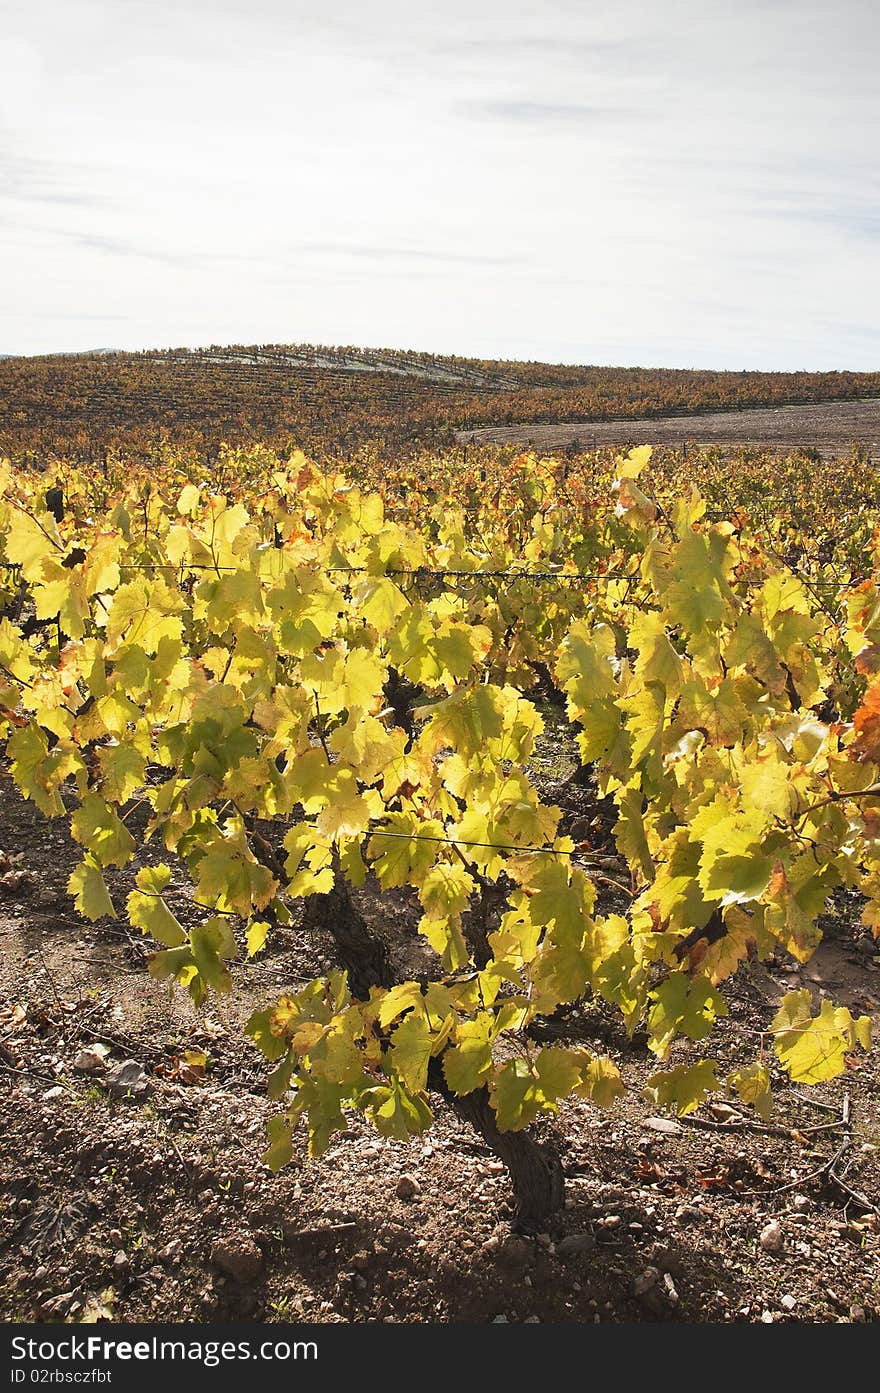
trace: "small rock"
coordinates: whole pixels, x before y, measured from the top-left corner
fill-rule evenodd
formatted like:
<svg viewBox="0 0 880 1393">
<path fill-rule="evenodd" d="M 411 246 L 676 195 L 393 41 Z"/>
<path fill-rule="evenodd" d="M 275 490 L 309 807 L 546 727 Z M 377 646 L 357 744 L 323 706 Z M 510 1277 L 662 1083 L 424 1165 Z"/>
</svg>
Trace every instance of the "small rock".
<svg viewBox="0 0 880 1393">
<path fill-rule="evenodd" d="M 106 1085 L 110 1093 L 114 1098 L 137 1102 L 145 1100 L 152 1091 L 152 1086 L 142 1065 L 135 1060 L 125 1060 L 106 1076 Z"/>
<path fill-rule="evenodd" d="M 115 1247 L 120 1247 L 122 1240 L 122 1233 L 118 1228 L 114 1228 L 109 1231 L 108 1237 L 111 1243 L 113 1243 Z"/>
<path fill-rule="evenodd" d="M 633 1280 L 633 1294 L 640 1298 L 656 1287 L 660 1279 L 661 1274 L 657 1268 L 649 1266 Z"/>
<path fill-rule="evenodd" d="M 181 1239 L 173 1239 L 160 1250 L 157 1255 L 160 1261 L 167 1263 L 174 1262 L 182 1250 L 183 1245 Z"/>
<path fill-rule="evenodd" d="M 509 1323 L 506 1315 L 502 1314 L 493 1318 L 492 1323 Z"/>
<path fill-rule="evenodd" d="M 722 1102 L 714 1102 L 709 1104 L 708 1109 L 712 1116 L 715 1120 L 724 1123 L 729 1123 L 740 1119 L 740 1114 L 733 1108 Z"/>
<path fill-rule="evenodd" d="M 663 1274 L 663 1288 L 668 1299 L 672 1305 L 677 1305 L 680 1299 L 679 1294 L 676 1288 L 671 1274 L 667 1272 Z"/>
<path fill-rule="evenodd" d="M 419 1182 L 411 1175 L 404 1174 L 399 1179 L 395 1188 L 395 1192 L 398 1198 L 404 1201 L 410 1201 L 416 1198 L 420 1194 L 421 1188 Z"/>
<path fill-rule="evenodd" d="M 622 1223 L 622 1219 L 620 1215 L 614 1214 L 609 1214 L 599 1221 L 603 1228 L 610 1230 L 618 1228 Z"/>
<path fill-rule="evenodd" d="M 864 1323 L 866 1320 L 866 1312 L 864 1307 L 860 1305 L 852 1305 L 849 1310 L 850 1320 L 854 1323 Z"/>
<path fill-rule="evenodd" d="M 806 1214 L 812 1209 L 812 1201 L 805 1195 L 797 1194 L 793 1197 L 792 1206 L 796 1213 L 801 1214 Z"/>
<path fill-rule="evenodd" d="M 61 1086 L 52 1086 L 42 1094 L 43 1101 L 53 1101 L 65 1097 L 65 1089 Z"/>
<path fill-rule="evenodd" d="M 103 1044 L 97 1043 L 79 1050 L 72 1064 L 73 1072 L 88 1074 L 104 1072 L 107 1066 L 107 1058 L 110 1048 Z"/>
<path fill-rule="evenodd" d="M 682 1131 L 680 1124 L 673 1119 L 660 1116 L 653 1116 L 644 1120 L 643 1126 L 661 1134 L 674 1135 L 680 1134 Z"/>
<path fill-rule="evenodd" d="M 682 1205 L 676 1209 L 674 1217 L 676 1223 L 682 1226 L 701 1221 L 703 1216 L 700 1210 L 692 1206 Z"/>
<path fill-rule="evenodd" d="M 35 888 L 36 883 L 34 875 L 26 870 L 9 870 L 0 876 L 0 893 L 21 897 L 31 893 Z"/>
<path fill-rule="evenodd" d="M 255 1279 L 263 1267 L 263 1254 L 249 1234 L 239 1234 L 222 1238 L 215 1243 L 211 1255 L 212 1262 L 224 1272 L 238 1281 L 244 1282 Z"/>
<path fill-rule="evenodd" d="M 129 1266 L 129 1260 L 128 1255 L 121 1249 L 114 1254 L 113 1262 L 113 1266 L 116 1271 L 125 1271 Z"/>
<path fill-rule="evenodd" d="M 760 1246 L 765 1251 L 771 1253 L 777 1253 L 781 1251 L 784 1245 L 784 1236 L 780 1224 L 775 1220 L 771 1220 L 762 1230 L 759 1237 Z"/>
<path fill-rule="evenodd" d="M 524 1239 L 516 1235 L 510 1235 L 499 1244 L 498 1251 L 499 1260 L 509 1267 L 522 1267 L 533 1257 L 533 1247 Z"/>
<path fill-rule="evenodd" d="M 760 1319 L 762 1323 L 770 1324 L 775 1322 L 775 1316 L 770 1310 L 764 1310 L 761 1315 Z"/>
<path fill-rule="evenodd" d="M 796 1300 L 791 1294 L 786 1294 L 781 1297 L 780 1304 L 783 1309 L 790 1312 L 796 1308 Z"/>
<path fill-rule="evenodd" d="M 63 1315 L 67 1313 L 75 1299 L 75 1292 L 69 1291 L 42 1303 L 41 1309 L 43 1314 L 50 1315 Z"/>
<path fill-rule="evenodd" d="M 575 1257 L 592 1252 L 597 1246 L 596 1239 L 592 1233 L 569 1234 L 556 1244 L 556 1255 L 564 1260 L 571 1257 Z"/>
</svg>

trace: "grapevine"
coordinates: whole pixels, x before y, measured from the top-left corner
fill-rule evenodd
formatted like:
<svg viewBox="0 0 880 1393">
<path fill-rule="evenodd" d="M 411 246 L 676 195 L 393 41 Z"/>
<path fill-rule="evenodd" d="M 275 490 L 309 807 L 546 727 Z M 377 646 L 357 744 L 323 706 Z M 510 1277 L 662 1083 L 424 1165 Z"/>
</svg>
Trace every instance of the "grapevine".
<svg viewBox="0 0 880 1393">
<path fill-rule="evenodd" d="M 572 1095 L 606 1109 L 627 1089 L 626 1077 L 605 1053 L 543 1041 L 547 1023 L 590 998 L 614 1008 L 629 1034 L 643 1028 L 657 1065 L 646 1086 L 656 1106 L 686 1116 L 721 1089 L 768 1117 L 775 1076 L 806 1085 L 835 1077 L 871 1041 L 868 1018 L 790 991 L 748 1063 L 723 1076 L 708 1044 L 729 981 L 744 963 L 785 953 L 804 963 L 820 943 L 819 919 L 834 889 L 847 885 L 865 896 L 864 923 L 880 934 L 880 591 L 869 515 L 859 522 L 868 553 L 815 554 L 794 519 L 720 508 L 686 480 L 654 479 L 647 447 L 573 475 L 563 461 L 498 457 L 491 487 L 478 477 L 444 486 L 442 458 L 420 473 L 414 491 L 370 488 L 360 475 L 262 448 L 229 454 L 212 474 L 172 451 L 162 468 L 58 468 L 56 477 L 0 465 L 0 729 L 13 782 L 48 817 L 66 817 L 83 854 L 68 887 L 86 919 L 123 916 L 155 944 L 149 971 L 201 1003 L 235 988 L 236 962 L 259 953 L 292 917 L 333 937 L 338 968 L 256 1011 L 247 1032 L 270 1066 L 268 1091 L 277 1104 L 265 1159 L 277 1169 L 303 1145 L 316 1157 L 357 1112 L 401 1142 L 429 1129 L 440 1098 L 472 1124 L 510 1169 L 522 1226 L 538 1226 L 563 1201 L 560 1158 L 530 1130 Z M 536 777 L 533 756 L 545 724 L 537 696 L 542 684 L 573 724 L 583 771 L 612 810 L 616 867 L 568 822 Z M 385 894 L 406 893 L 418 900 L 425 972 L 400 977 L 385 939 L 358 906 L 367 878 Z M 114 900 L 106 872 L 130 864 L 138 846 L 127 817 L 135 804 L 148 810 L 145 834 L 169 859 L 140 869 L 124 905 Z M 185 867 L 201 922 L 186 930 L 165 897 L 176 864 Z M 679 1064 L 681 1041 L 706 1042 L 707 1058 Z M 47 507 L 47 484 L 62 489 L 64 508 Z"/>
</svg>

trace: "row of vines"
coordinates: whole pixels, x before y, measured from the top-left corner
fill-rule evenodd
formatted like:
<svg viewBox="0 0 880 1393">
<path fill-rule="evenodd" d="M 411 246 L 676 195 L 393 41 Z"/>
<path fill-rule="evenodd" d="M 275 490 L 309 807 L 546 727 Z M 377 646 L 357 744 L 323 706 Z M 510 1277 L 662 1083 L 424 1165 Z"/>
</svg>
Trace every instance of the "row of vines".
<svg viewBox="0 0 880 1393">
<path fill-rule="evenodd" d="M 711 1054 L 713 1023 L 726 1013 L 725 988 L 744 963 L 785 953 L 806 962 L 820 941 L 819 918 L 838 886 L 864 895 L 864 923 L 880 929 L 880 598 L 871 511 L 849 494 L 848 546 L 830 547 L 791 512 L 760 508 L 760 470 L 749 509 L 738 505 L 707 461 L 704 497 L 692 480 L 655 470 L 645 447 L 593 467 L 502 455 L 463 478 L 447 460 L 367 479 L 261 449 L 229 453 L 212 473 L 170 453 L 159 470 L 122 463 L 41 473 L 0 465 L 0 731 L 12 780 L 49 817 L 66 817 L 83 854 L 69 888 L 86 919 L 123 915 L 155 943 L 150 971 L 201 1001 L 235 989 L 237 964 L 295 917 L 331 935 L 339 969 L 266 1002 L 248 1024 L 277 1104 L 266 1157 L 279 1167 L 303 1144 L 316 1156 L 354 1111 L 401 1141 L 429 1128 L 441 1100 L 474 1126 L 510 1169 L 522 1225 L 538 1224 L 563 1200 L 560 1158 L 529 1129 L 571 1096 L 607 1108 L 628 1088 L 624 1071 L 605 1053 L 547 1041 L 545 1025 L 588 999 L 606 1003 L 628 1032 L 643 1029 L 657 1064 L 646 1086 L 655 1105 L 684 1115 L 721 1089 L 767 1116 L 778 1078 L 810 1085 L 842 1073 L 849 1053 L 870 1047 L 868 1019 L 793 990 L 747 1062 L 725 1074 Z M 577 740 L 582 775 L 613 808 L 614 866 L 545 794 L 532 762 L 547 700 L 560 702 Z M 407 978 L 396 971 L 386 942 L 359 910 L 358 892 L 368 879 L 383 894 L 417 897 L 426 969 Z M 168 859 L 142 868 L 125 903 L 114 902 L 104 873 L 136 857 L 133 808 L 147 809 L 145 835 Z M 164 894 L 182 865 L 200 920 L 184 928 Z"/>
</svg>

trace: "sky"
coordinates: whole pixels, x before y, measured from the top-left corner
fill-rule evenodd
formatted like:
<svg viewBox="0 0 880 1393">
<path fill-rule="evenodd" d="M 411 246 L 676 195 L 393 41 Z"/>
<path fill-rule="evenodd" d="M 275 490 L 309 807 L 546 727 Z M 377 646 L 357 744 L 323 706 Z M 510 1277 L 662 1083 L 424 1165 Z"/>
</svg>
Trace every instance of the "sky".
<svg viewBox="0 0 880 1393">
<path fill-rule="evenodd" d="M 880 369 L 880 6 L 869 0 L 456 0 L 147 0 L 0 0 L 0 354 L 240 342 L 357 344 L 553 362 L 766 369 Z"/>
</svg>

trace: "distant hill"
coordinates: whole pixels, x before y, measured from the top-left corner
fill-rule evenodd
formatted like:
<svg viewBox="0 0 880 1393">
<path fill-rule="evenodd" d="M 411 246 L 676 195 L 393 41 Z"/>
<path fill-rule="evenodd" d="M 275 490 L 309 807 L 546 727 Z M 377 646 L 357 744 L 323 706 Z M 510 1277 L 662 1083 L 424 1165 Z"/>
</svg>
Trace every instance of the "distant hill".
<svg viewBox="0 0 880 1393">
<path fill-rule="evenodd" d="M 343 458 L 369 443 L 389 456 L 452 443 L 457 432 L 504 427 L 651 420 L 655 417 L 852 400 L 880 395 L 880 373 L 822 372 L 773 373 L 553 364 L 529 361 L 484 360 L 418 351 L 345 346 L 256 344 L 127 352 L 104 350 L 26 358 L 11 355 L 0 361 L 0 452 L 15 455 L 31 452 L 93 458 L 116 448 L 151 458 L 162 441 L 185 446 L 210 460 L 223 442 L 236 445 L 262 441 L 281 449 L 299 447 L 318 458 Z"/>
</svg>

